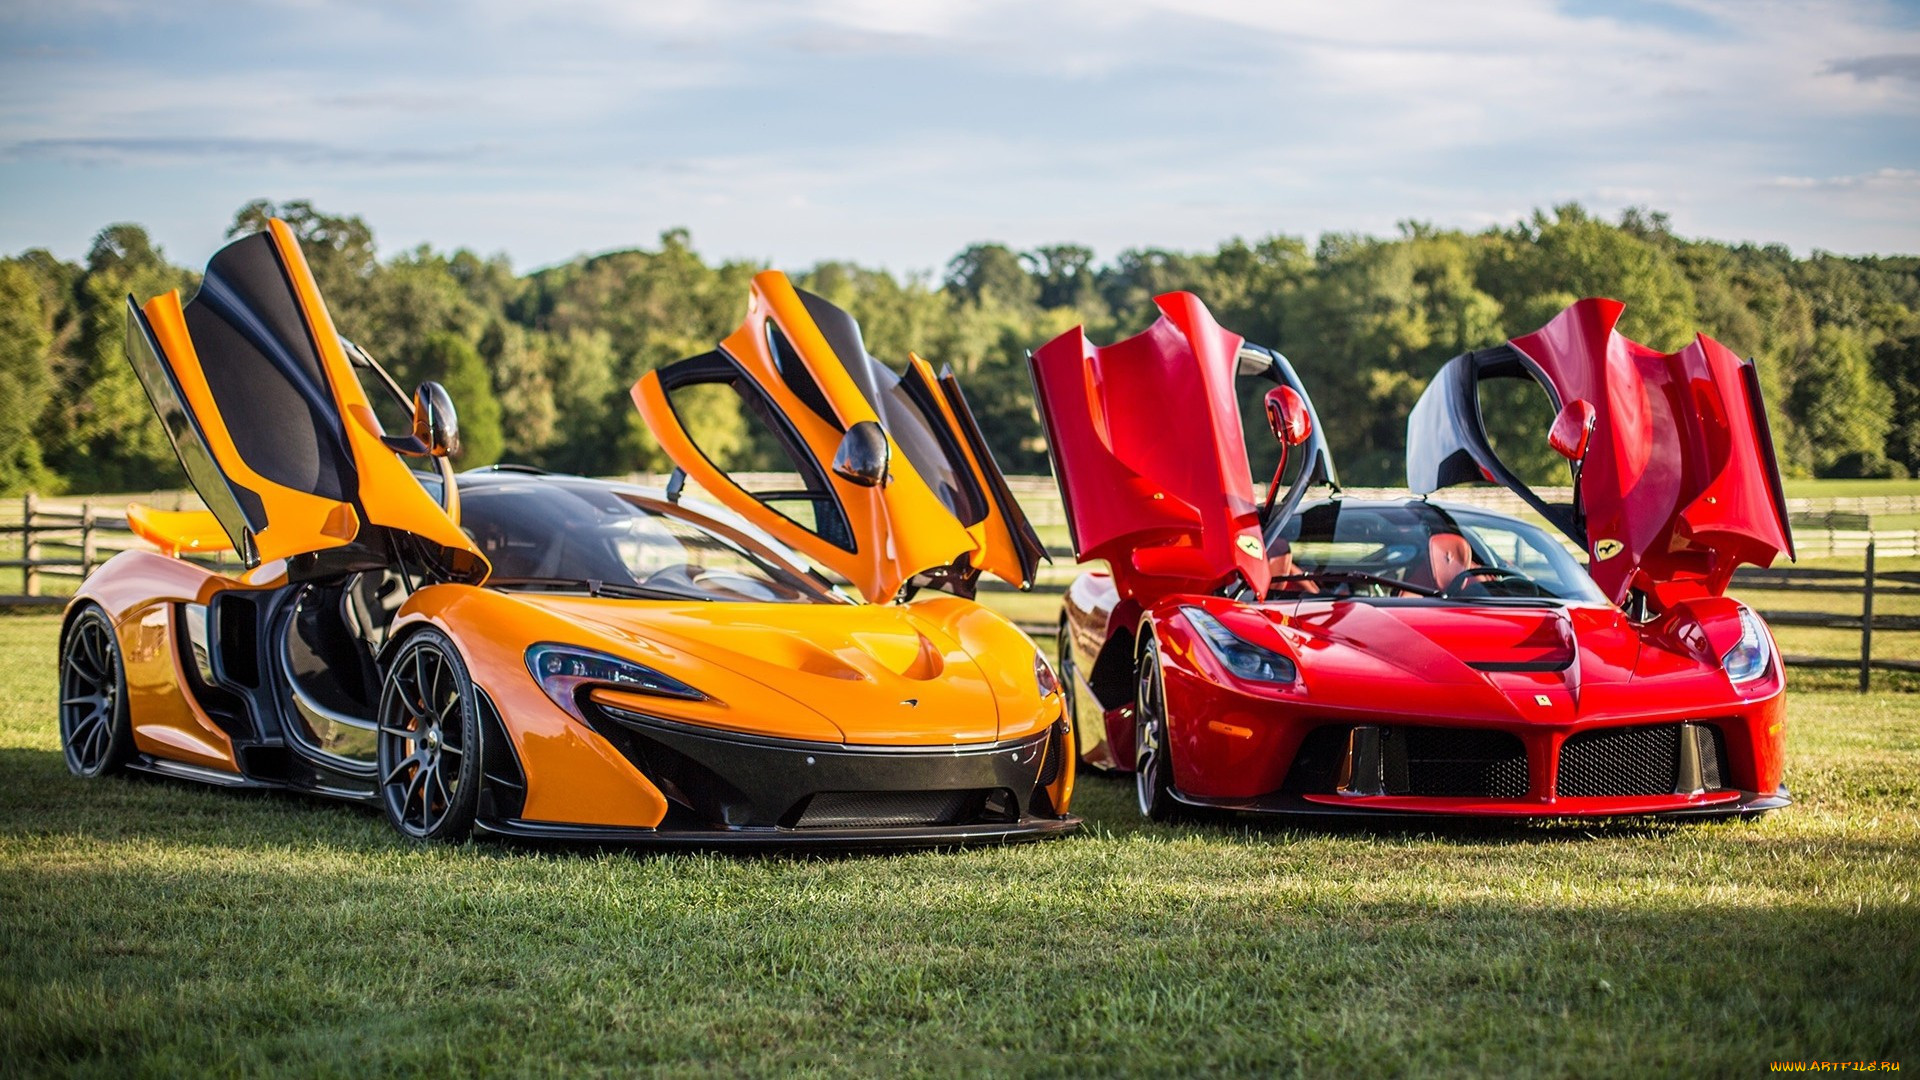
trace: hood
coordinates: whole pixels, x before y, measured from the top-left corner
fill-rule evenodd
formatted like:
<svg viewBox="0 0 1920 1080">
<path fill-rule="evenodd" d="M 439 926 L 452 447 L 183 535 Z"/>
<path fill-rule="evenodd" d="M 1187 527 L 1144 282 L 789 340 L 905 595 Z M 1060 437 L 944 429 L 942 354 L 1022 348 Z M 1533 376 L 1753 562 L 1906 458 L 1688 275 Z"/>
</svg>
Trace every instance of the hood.
<svg viewBox="0 0 1920 1080">
<path fill-rule="evenodd" d="M 1040 727 L 1042 709 L 1032 669 L 1035 648 L 1013 627 L 979 606 L 948 598 L 903 605 L 838 604 L 672 603 L 518 593 L 516 597 L 620 641 L 622 653 L 687 682 L 720 703 L 717 715 L 687 718 L 743 732 L 776 733 L 756 723 L 756 715 L 779 715 L 777 734 L 868 745 L 988 742 L 1030 733 Z"/>
<path fill-rule="evenodd" d="M 1544 328 L 1499 347 L 1455 357 L 1436 375 L 1408 420 L 1408 484 L 1417 495 L 1454 484 L 1486 479 L 1507 485 L 1587 551 L 1594 581 L 1618 604 L 1638 589 L 1663 607 L 1691 596 L 1723 595 L 1738 564 L 1768 565 L 1794 547 L 1755 366 L 1704 334 L 1676 353 L 1663 353 L 1629 340 L 1614 330 L 1624 305 L 1607 299 L 1587 299 L 1570 306 Z M 1501 463 L 1488 442 L 1479 409 L 1478 384 L 1488 378 L 1531 378 L 1543 386 L 1558 414 L 1552 439 L 1572 465 L 1575 499 L 1572 505 L 1549 505 Z M 1583 454 L 1575 441 L 1582 426 L 1587 430 Z"/>
<path fill-rule="evenodd" d="M 1709 711 L 1726 708 L 1729 683 L 1717 660 L 1721 646 L 1701 642 L 1726 636 L 1715 622 L 1690 609 L 1703 605 L 1734 606 L 1731 600 L 1714 599 L 1679 605 L 1674 613 L 1652 624 L 1638 626 L 1616 608 L 1600 604 L 1523 606 L 1302 601 L 1258 606 L 1301 659 L 1306 691 L 1320 707 L 1378 711 L 1381 685 L 1422 685 L 1434 692 L 1393 704 L 1395 714 L 1459 718 L 1469 716 L 1554 724 L 1605 715 L 1644 714 L 1650 709 Z"/>
<path fill-rule="evenodd" d="M 1079 327 L 1047 343 L 1029 357 L 1037 396 L 1078 559 L 1108 561 L 1121 595 L 1144 600 L 1176 592 L 1208 592 L 1238 577 L 1263 596 L 1270 582 L 1267 548 L 1236 396 L 1235 374 L 1259 372 L 1304 394 L 1285 359 L 1220 327 L 1197 297 L 1177 291 L 1155 298 L 1162 315 L 1147 331 L 1108 346 L 1094 346 Z M 1316 423 L 1299 452 L 1306 464 L 1276 519 L 1297 504 L 1310 481 L 1331 479 L 1331 469 Z M 1278 535 L 1270 522 L 1265 535 Z"/>
</svg>

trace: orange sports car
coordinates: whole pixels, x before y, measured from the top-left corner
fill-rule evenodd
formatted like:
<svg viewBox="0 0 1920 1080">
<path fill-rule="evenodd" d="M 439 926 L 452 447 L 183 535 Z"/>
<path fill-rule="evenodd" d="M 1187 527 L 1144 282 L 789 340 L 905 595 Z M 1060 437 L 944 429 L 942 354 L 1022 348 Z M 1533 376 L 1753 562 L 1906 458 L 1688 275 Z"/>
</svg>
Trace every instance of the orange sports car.
<svg viewBox="0 0 1920 1080">
<path fill-rule="evenodd" d="M 168 513 L 130 507 L 130 524 L 165 552 L 126 551 L 89 578 L 68 609 L 60 640 L 60 735 L 70 769 L 88 777 L 130 768 L 233 787 L 286 788 L 379 805 L 404 835 L 450 841 L 476 830 L 515 836 L 690 844 L 936 845 L 1067 833 L 1075 756 L 1056 677 L 1030 639 L 970 597 L 982 571 L 1026 585 L 1043 551 L 987 451 L 957 385 L 914 357 L 904 378 L 868 356 L 852 318 L 773 272 L 755 278 L 747 320 L 715 350 L 645 376 L 632 395 L 679 470 L 665 491 L 504 466 L 453 475 L 458 427 L 444 389 L 426 382 L 410 400 L 374 361 L 337 334 L 292 232 L 279 222 L 216 253 L 191 301 L 173 292 L 129 308 L 128 353 L 206 511 Z M 732 394 L 792 464 L 785 490 L 759 490 L 708 460 L 675 411 L 685 394 Z M 245 568 L 229 573 L 177 556 L 231 550 Z M 681 498 L 690 475 L 722 506 Z"/>
</svg>

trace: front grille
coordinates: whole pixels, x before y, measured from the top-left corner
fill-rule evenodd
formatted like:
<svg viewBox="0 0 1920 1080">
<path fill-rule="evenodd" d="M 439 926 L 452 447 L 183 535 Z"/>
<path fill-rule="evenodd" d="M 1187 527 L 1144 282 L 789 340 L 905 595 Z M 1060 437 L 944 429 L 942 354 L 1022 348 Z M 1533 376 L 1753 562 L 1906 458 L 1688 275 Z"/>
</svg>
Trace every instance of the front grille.
<svg viewBox="0 0 1920 1080">
<path fill-rule="evenodd" d="M 1581 732 L 1568 738 L 1561 749 L 1556 794 L 1569 797 L 1638 796 L 1673 794 L 1680 785 L 1682 741 L 1689 731 L 1698 732 L 1695 743 L 1700 754 L 1703 788 L 1717 789 L 1724 774 L 1722 745 L 1718 730 L 1702 725 L 1672 723 Z"/>
<path fill-rule="evenodd" d="M 1521 798 L 1528 793 L 1528 769 L 1524 745 L 1515 735 L 1493 730 L 1438 727 L 1390 727 L 1383 730 L 1382 771 L 1387 793 L 1437 797 Z"/>
<path fill-rule="evenodd" d="M 1064 732 L 1061 726 L 1057 725 L 1050 734 L 1045 749 L 1045 755 L 1040 772 L 1035 782 L 1036 788 L 1044 788 L 1054 783 L 1060 775 L 1067 750 Z"/>
<path fill-rule="evenodd" d="M 811 796 L 793 826 L 797 828 L 870 827 L 904 827 L 958 823 L 965 819 L 980 816 L 980 809 L 990 793 L 976 790 L 951 790 L 947 791 L 918 791 L 823 792 Z"/>
<path fill-rule="evenodd" d="M 1530 786 L 1525 746 L 1516 735 L 1495 730 L 1441 727 L 1366 727 L 1366 731 L 1378 731 L 1378 739 L 1355 739 L 1352 726 L 1336 725 L 1315 728 L 1303 741 L 1292 762 L 1282 790 L 1291 793 L 1331 794 L 1340 790 L 1341 777 L 1346 775 L 1349 793 L 1502 799 L 1525 798 Z M 1348 760 L 1358 746 L 1357 760 Z"/>
</svg>

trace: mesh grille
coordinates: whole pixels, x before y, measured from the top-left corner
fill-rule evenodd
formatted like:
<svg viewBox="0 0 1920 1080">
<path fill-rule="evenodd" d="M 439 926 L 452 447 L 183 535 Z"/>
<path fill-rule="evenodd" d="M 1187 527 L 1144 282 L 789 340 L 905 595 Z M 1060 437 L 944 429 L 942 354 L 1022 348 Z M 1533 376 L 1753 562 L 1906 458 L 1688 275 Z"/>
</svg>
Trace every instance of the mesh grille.
<svg viewBox="0 0 1920 1080">
<path fill-rule="evenodd" d="M 1518 737 L 1505 732 L 1447 727 L 1393 727 L 1384 730 L 1383 759 L 1386 787 L 1389 793 L 1436 797 L 1522 798 L 1528 793 L 1528 771 L 1525 749 Z"/>
<path fill-rule="evenodd" d="M 1044 788 L 1055 782 L 1060 774 L 1066 751 L 1066 742 L 1062 731 L 1056 727 L 1046 743 L 1045 754 L 1041 769 L 1035 783 L 1036 788 Z"/>
<path fill-rule="evenodd" d="M 984 792 L 971 790 L 916 792 L 824 792 L 812 796 L 795 824 L 796 828 L 863 827 L 896 827 L 956 823 L 979 805 Z"/>
<path fill-rule="evenodd" d="M 1575 797 L 1660 795 L 1674 792 L 1678 775 L 1682 725 L 1677 723 L 1582 732 L 1572 736 L 1562 745 L 1556 789 L 1557 795 Z"/>
</svg>

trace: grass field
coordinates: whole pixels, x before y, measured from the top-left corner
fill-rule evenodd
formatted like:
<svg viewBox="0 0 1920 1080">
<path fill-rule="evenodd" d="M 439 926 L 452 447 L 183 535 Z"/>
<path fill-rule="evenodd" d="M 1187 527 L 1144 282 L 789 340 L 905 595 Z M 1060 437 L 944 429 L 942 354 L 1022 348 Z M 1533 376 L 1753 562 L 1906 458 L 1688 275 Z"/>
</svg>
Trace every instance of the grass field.
<svg viewBox="0 0 1920 1080">
<path fill-rule="evenodd" d="M 1774 1059 L 1920 1060 L 1920 697 L 1798 693 L 1792 700 L 1790 779 L 1799 804 L 1758 822 L 1684 826 L 1318 829 L 1143 825 L 1119 782 L 1090 777 L 1079 793 L 1087 831 L 1058 843 L 962 852 L 799 860 L 522 849 L 487 843 L 423 851 L 399 840 L 373 812 L 289 797 L 236 795 L 168 782 L 69 778 L 55 746 L 52 617 L 0 618 L 0 1073 L 370 1075 L 391 1072 L 1052 1075 L 1130 1073 L 1753 1075 Z"/>
</svg>

